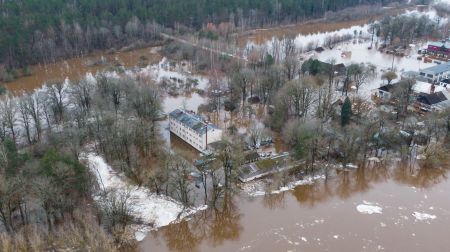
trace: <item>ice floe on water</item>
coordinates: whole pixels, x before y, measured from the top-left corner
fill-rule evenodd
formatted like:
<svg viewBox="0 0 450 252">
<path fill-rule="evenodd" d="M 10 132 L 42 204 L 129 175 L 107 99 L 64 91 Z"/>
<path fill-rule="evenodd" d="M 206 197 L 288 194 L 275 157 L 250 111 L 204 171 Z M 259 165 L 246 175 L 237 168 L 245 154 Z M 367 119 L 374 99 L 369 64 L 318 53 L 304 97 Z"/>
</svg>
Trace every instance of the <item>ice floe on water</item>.
<svg viewBox="0 0 450 252">
<path fill-rule="evenodd" d="M 357 211 L 363 214 L 382 214 L 382 207 L 378 206 L 375 204 L 370 202 L 364 201 L 362 202 L 365 204 L 360 204 L 356 207 Z"/>
<path fill-rule="evenodd" d="M 416 218 L 416 221 L 418 221 L 433 220 L 437 218 L 436 215 L 427 214 L 427 213 L 414 212 L 412 215 Z"/>
<path fill-rule="evenodd" d="M 295 189 L 295 187 L 303 185 L 308 185 L 312 184 L 317 180 L 321 179 L 325 179 L 325 175 L 317 175 L 315 176 L 308 176 L 303 179 L 295 181 L 289 183 L 285 186 L 280 187 L 278 190 L 268 190 L 266 189 L 267 185 L 268 184 L 263 181 L 265 180 L 259 180 L 243 184 L 241 187 L 244 192 L 253 197 L 259 196 L 263 196 L 267 194 L 278 194 L 287 191 Z"/>
<path fill-rule="evenodd" d="M 130 185 L 124 176 L 114 171 L 105 161 L 102 157 L 93 153 L 83 153 L 82 158 L 87 160 L 90 170 L 94 173 L 99 184 L 104 190 L 115 190 L 118 192 L 126 192 L 130 194 L 131 202 L 130 207 L 134 216 L 142 221 L 144 225 L 135 225 L 134 227 L 136 240 L 140 241 L 144 239 L 147 233 L 152 230 L 173 223 L 189 216 L 199 211 L 205 210 L 207 206 L 202 206 L 195 208 L 186 208 L 180 203 L 169 197 L 161 195 L 157 195 L 146 188 Z M 100 200 L 99 197 L 95 197 L 94 200 Z"/>
</svg>

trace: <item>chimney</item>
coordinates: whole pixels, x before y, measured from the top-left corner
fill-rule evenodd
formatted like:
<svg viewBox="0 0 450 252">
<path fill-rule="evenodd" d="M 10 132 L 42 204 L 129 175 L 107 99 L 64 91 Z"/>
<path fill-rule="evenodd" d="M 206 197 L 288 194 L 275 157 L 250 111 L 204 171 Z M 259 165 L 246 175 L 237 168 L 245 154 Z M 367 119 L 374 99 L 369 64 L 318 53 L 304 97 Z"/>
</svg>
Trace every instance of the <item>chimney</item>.
<svg viewBox="0 0 450 252">
<path fill-rule="evenodd" d="M 433 94 L 435 91 L 435 86 L 436 85 L 432 84 L 430 90 L 430 94 Z"/>
</svg>

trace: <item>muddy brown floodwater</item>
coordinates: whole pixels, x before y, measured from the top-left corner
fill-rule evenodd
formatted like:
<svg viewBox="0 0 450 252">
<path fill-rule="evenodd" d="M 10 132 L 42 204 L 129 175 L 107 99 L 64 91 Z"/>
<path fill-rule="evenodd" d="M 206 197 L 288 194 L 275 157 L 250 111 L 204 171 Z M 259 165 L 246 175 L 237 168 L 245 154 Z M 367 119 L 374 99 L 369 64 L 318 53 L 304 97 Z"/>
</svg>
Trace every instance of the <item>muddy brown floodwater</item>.
<svg viewBox="0 0 450 252">
<path fill-rule="evenodd" d="M 448 234 L 450 223 L 450 183 L 447 179 L 447 171 L 438 169 L 426 169 L 418 170 L 395 164 L 396 168 L 374 167 L 339 173 L 327 181 L 320 180 L 310 185 L 298 186 L 295 190 L 273 195 L 253 198 L 244 194 L 228 198 L 222 206 L 215 210 L 211 209 L 201 213 L 189 220 L 163 228 L 148 235 L 141 245 L 142 251 L 283 251 L 425 251 L 449 251 L 450 241 Z M 369 214 L 370 210 L 377 212 Z"/>
<path fill-rule="evenodd" d="M 287 35 L 292 35 L 296 36 L 301 35 L 306 35 L 331 32 L 355 26 L 361 26 L 367 24 L 372 20 L 378 19 L 382 15 L 374 15 L 358 19 L 346 21 L 330 22 L 326 22 L 322 19 L 304 22 L 296 24 L 263 29 L 252 30 L 239 34 L 237 38 L 238 44 L 241 48 L 245 47 L 249 41 L 258 44 L 262 44 L 274 38 L 280 39 Z M 408 8 L 400 8 L 396 9 L 385 9 L 383 13 L 394 15 L 404 12 Z"/>
<path fill-rule="evenodd" d="M 45 64 L 36 65 L 31 67 L 32 75 L 30 76 L 21 77 L 9 83 L 5 83 L 5 87 L 14 93 L 26 91 L 31 91 L 41 87 L 46 82 L 56 80 L 64 80 L 67 78 L 72 81 L 77 80 L 84 76 L 89 72 L 95 74 L 96 72 L 110 68 L 114 63 L 118 62 L 127 68 L 137 66 L 140 62 L 140 57 L 143 56 L 147 57 L 146 63 L 150 64 L 154 64 L 160 61 L 162 57 L 157 52 L 156 47 L 146 47 L 148 48 L 136 49 L 134 50 L 109 54 L 101 52 L 90 55 L 89 56 L 58 61 L 59 62 L 43 65 Z M 93 65 L 88 63 L 98 61 L 103 57 L 105 63 L 103 64 Z"/>
</svg>

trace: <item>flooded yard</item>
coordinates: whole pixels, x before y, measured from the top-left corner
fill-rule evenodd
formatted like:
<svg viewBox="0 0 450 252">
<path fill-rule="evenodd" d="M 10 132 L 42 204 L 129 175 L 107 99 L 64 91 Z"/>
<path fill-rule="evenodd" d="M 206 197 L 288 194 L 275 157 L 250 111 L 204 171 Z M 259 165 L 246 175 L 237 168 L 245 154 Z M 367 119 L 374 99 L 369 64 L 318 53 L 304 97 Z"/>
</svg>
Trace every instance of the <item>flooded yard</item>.
<svg viewBox="0 0 450 252">
<path fill-rule="evenodd" d="M 408 167 L 389 169 L 375 167 L 340 173 L 327 181 L 319 180 L 312 184 L 299 186 L 295 190 L 265 196 L 251 197 L 243 193 L 227 200 L 224 205 L 215 210 L 211 209 L 199 214 L 188 221 L 162 228 L 160 231 L 151 233 L 143 242 L 141 247 L 143 251 L 446 251 L 450 243 L 447 232 L 450 221 L 450 203 L 448 195 L 450 183 L 447 179 L 447 172 L 440 170 L 423 170 L 418 173 L 411 172 Z"/>
</svg>

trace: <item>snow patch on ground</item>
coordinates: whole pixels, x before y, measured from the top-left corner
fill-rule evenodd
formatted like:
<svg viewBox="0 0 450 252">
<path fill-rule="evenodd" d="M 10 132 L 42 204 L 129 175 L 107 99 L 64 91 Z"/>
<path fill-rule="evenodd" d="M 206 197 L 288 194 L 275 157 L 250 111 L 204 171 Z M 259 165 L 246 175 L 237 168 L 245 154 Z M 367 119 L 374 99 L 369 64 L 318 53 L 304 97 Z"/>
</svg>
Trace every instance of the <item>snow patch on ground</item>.
<svg viewBox="0 0 450 252">
<path fill-rule="evenodd" d="M 382 214 L 382 208 L 372 203 L 365 201 L 364 200 L 364 204 L 360 204 L 356 207 L 357 211 L 363 214 Z"/>
<path fill-rule="evenodd" d="M 416 221 L 419 221 L 432 220 L 437 218 L 436 215 L 427 214 L 427 213 L 414 212 L 412 215 L 416 218 Z"/>
<path fill-rule="evenodd" d="M 124 176 L 115 172 L 105 161 L 102 157 L 93 153 L 83 153 L 82 157 L 88 161 L 89 167 L 95 175 L 100 186 L 106 190 L 111 189 L 119 191 L 127 191 L 130 193 L 132 201 L 131 207 L 134 217 L 141 219 L 144 225 L 135 226 L 135 238 L 139 241 L 143 240 L 148 232 L 154 229 L 171 224 L 195 213 L 199 211 L 205 210 L 208 206 L 202 206 L 195 208 L 184 208 L 182 204 L 169 197 L 155 194 L 149 191 L 147 188 L 135 186 L 129 184 Z"/>
</svg>

